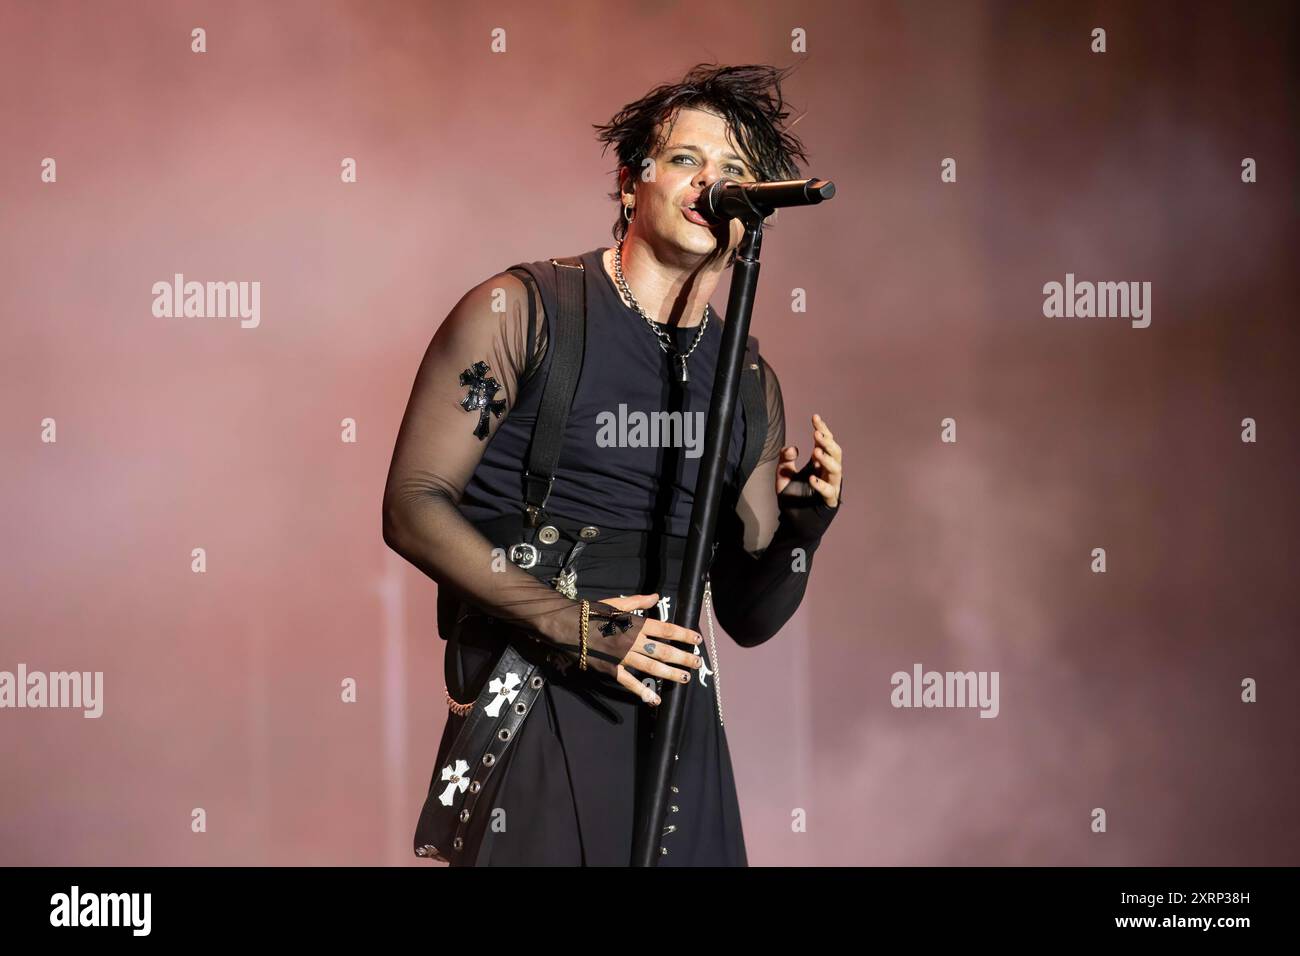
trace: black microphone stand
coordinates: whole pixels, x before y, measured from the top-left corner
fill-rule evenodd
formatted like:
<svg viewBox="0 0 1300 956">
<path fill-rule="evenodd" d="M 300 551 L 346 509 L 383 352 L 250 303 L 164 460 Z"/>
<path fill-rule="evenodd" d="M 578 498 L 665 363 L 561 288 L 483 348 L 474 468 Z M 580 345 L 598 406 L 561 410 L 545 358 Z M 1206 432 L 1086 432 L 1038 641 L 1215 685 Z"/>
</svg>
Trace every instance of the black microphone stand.
<svg viewBox="0 0 1300 956">
<path fill-rule="evenodd" d="M 718 508 L 723 482 L 725 453 L 729 443 L 759 272 L 763 221 L 775 209 L 755 203 L 747 197 L 727 203 L 727 214 L 740 219 L 746 229 L 734 262 L 722 340 L 716 368 L 699 475 L 695 492 L 674 623 L 698 631 L 705 573 L 712 561 Z M 665 681 L 658 712 L 655 736 L 639 796 L 632 857 L 632 866 L 655 866 L 662 854 L 661 839 L 673 770 L 685 725 L 686 693 L 694 689 L 693 683 L 681 685 Z M 827 199 L 835 193 L 832 185 L 825 182 Z"/>
</svg>

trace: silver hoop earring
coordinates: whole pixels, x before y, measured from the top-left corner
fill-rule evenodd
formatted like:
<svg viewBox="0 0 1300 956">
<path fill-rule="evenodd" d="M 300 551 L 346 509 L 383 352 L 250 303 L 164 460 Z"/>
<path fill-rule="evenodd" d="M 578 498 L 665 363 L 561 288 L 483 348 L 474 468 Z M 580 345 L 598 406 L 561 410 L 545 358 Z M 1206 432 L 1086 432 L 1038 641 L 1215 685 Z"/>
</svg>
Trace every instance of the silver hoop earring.
<svg viewBox="0 0 1300 956">
<path fill-rule="evenodd" d="M 629 224 L 633 223 L 634 215 L 628 215 L 633 210 L 634 204 L 628 203 L 623 206 L 623 212 L 622 212 L 624 220 Z"/>
</svg>

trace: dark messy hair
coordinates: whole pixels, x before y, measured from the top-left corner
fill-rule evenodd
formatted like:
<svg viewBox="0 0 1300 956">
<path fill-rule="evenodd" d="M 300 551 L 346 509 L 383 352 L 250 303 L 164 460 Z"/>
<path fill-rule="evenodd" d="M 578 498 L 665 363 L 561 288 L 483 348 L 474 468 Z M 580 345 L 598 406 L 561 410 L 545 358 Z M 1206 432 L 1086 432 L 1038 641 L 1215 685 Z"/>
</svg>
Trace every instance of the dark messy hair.
<svg viewBox="0 0 1300 956">
<path fill-rule="evenodd" d="M 614 145 L 620 165 L 615 169 L 616 189 L 608 195 L 621 203 L 612 232 L 617 241 L 626 236 L 627 224 L 623 217 L 619 187 L 621 170 L 626 169 L 631 177 L 639 176 L 644 161 L 662 148 L 670 124 L 661 122 L 675 117 L 681 108 L 708 109 L 724 118 L 741 155 L 748 160 L 759 182 L 802 178 L 795 160 L 808 163 L 802 143 L 784 125 L 788 115 L 779 84 L 794 67 L 781 69 L 763 65 L 722 66 L 703 62 L 690 69 L 680 82 L 658 86 L 640 99 L 622 108 L 608 124 L 593 124 L 606 151 Z M 656 128 L 663 134 L 656 140 Z"/>
</svg>

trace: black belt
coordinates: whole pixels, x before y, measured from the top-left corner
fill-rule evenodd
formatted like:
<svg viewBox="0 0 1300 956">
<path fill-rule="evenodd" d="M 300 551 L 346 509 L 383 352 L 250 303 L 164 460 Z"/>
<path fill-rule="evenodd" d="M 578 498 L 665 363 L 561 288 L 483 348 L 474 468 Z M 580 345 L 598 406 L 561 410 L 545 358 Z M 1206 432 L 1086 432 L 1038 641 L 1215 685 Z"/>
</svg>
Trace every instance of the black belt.
<svg viewBox="0 0 1300 956">
<path fill-rule="evenodd" d="M 528 543 L 537 551 L 539 564 L 560 565 L 574 544 L 583 543 L 594 554 L 611 557 L 630 557 L 661 554 L 671 559 L 685 559 L 686 537 L 657 532 L 606 528 L 570 519 L 548 516 L 530 536 L 532 540 L 525 542 L 518 515 L 504 515 L 489 520 L 473 522 L 494 543 L 508 542 L 507 548 L 516 543 Z M 554 540 L 547 542 L 542 532 L 552 530 Z"/>
</svg>

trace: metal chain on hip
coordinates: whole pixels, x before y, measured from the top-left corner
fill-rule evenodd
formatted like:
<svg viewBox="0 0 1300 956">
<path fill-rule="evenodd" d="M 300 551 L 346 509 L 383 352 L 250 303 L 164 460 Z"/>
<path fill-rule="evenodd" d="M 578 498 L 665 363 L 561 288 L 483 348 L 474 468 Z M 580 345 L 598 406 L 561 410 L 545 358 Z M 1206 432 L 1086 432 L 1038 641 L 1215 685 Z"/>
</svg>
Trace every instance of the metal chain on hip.
<svg viewBox="0 0 1300 956">
<path fill-rule="evenodd" d="M 704 596 L 704 606 L 708 623 L 710 644 L 714 667 L 714 690 L 720 726 L 724 726 L 721 697 L 720 678 L 720 663 L 717 653 L 712 610 L 711 583 L 706 577 Z"/>
<path fill-rule="evenodd" d="M 619 239 L 614 254 L 614 270 L 618 285 L 631 307 L 640 314 L 656 337 L 662 350 L 668 355 L 676 351 L 675 343 L 671 336 L 657 325 L 643 309 L 630 289 L 623 275 L 621 252 L 624 240 Z M 686 352 L 677 355 L 679 366 L 679 381 L 683 383 L 688 382 L 687 360 L 701 341 L 708 323 L 711 310 L 710 305 L 706 302 L 702 321 L 694 341 Z"/>
</svg>

